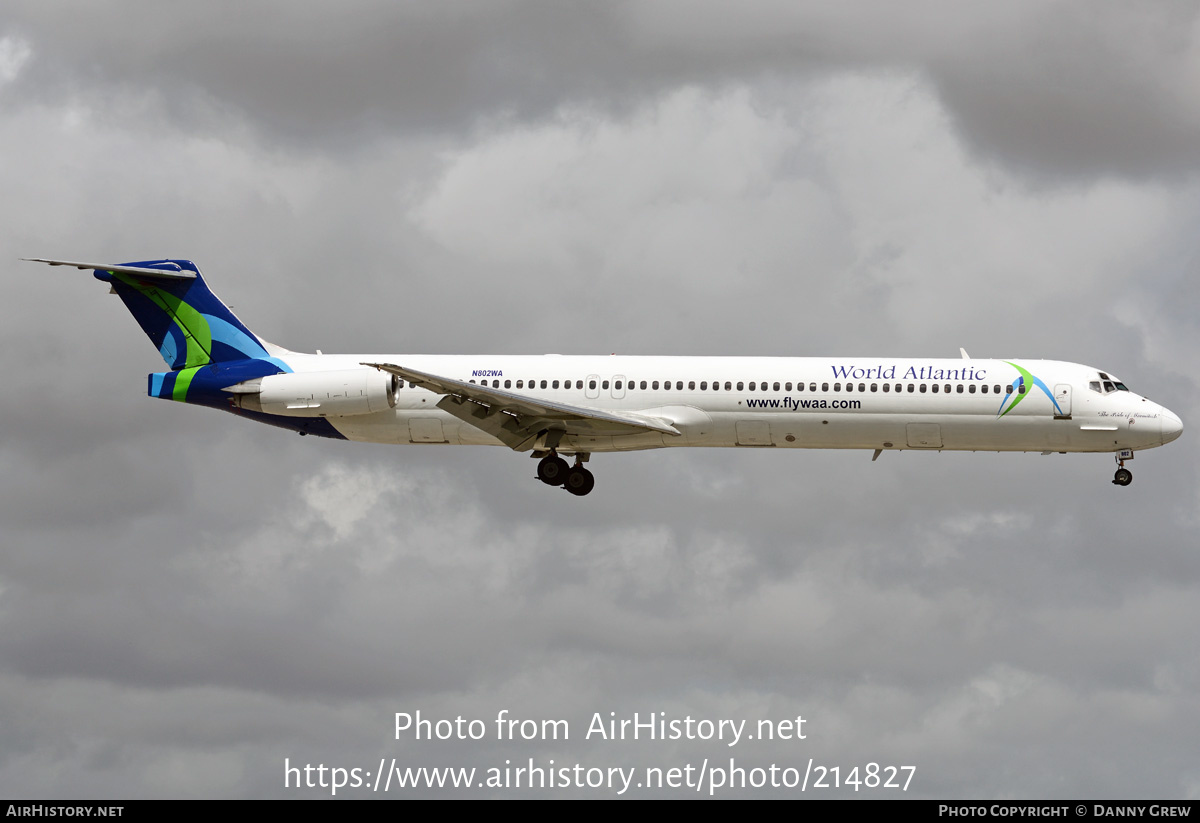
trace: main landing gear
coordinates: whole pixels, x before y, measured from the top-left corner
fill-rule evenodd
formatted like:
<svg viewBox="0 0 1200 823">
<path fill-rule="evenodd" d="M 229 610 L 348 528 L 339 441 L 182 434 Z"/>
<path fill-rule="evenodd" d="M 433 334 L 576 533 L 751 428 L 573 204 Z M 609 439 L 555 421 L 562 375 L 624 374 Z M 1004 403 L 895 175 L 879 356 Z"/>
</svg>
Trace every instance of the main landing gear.
<svg viewBox="0 0 1200 823">
<path fill-rule="evenodd" d="M 593 474 L 582 465 L 587 455 L 577 453 L 575 466 L 570 465 L 553 450 L 540 461 L 537 468 L 537 476 L 545 485 L 560 486 L 576 496 L 586 496 L 594 488 L 595 482 Z"/>
<path fill-rule="evenodd" d="M 1116 461 L 1119 467 L 1116 471 L 1112 482 L 1116 485 L 1123 486 L 1129 486 L 1133 478 L 1132 474 L 1128 469 L 1124 468 L 1124 463 L 1125 459 L 1132 459 L 1132 453 L 1121 452 L 1116 457 Z"/>
</svg>

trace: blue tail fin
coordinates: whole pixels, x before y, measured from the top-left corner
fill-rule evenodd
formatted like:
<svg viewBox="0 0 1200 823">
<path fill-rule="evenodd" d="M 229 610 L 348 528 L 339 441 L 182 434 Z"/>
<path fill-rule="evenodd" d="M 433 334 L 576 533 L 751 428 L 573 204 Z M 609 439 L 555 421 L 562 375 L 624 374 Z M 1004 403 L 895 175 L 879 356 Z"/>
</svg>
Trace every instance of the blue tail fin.
<svg viewBox="0 0 1200 823">
<path fill-rule="evenodd" d="M 110 283 L 172 370 L 250 359 L 264 359 L 285 351 L 257 337 L 209 289 L 195 264 L 187 260 L 151 260 L 115 265 L 37 259 L 33 261 L 93 270 L 97 279 Z"/>
<path fill-rule="evenodd" d="M 187 260 L 157 260 L 129 263 L 111 270 L 95 269 L 95 277 L 110 284 L 160 352 L 169 367 L 174 370 L 219 362 L 270 357 L 267 344 L 251 332 L 208 287 L 195 264 Z M 137 268 L 162 270 L 177 277 L 164 277 L 128 272 Z"/>
</svg>

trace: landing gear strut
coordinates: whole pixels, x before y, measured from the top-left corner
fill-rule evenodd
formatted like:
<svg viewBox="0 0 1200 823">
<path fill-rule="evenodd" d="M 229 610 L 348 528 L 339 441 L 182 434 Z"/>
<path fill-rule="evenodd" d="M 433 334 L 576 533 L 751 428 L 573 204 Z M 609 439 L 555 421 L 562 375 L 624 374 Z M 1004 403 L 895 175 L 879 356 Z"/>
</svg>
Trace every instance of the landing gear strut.
<svg viewBox="0 0 1200 823">
<path fill-rule="evenodd" d="M 1132 458 L 1132 453 L 1125 455 L 1125 453 L 1119 453 L 1116 458 L 1117 463 L 1119 468 L 1115 472 L 1113 484 L 1121 486 L 1129 486 L 1133 478 L 1132 474 L 1128 469 L 1124 468 L 1124 460 L 1128 458 Z"/>
<path fill-rule="evenodd" d="M 595 484 L 594 475 L 582 465 L 589 455 L 581 453 L 575 456 L 575 465 L 571 466 L 553 450 L 540 461 L 537 468 L 537 477 L 545 484 L 555 486 L 561 486 L 574 495 L 583 496 L 591 492 Z"/>
</svg>

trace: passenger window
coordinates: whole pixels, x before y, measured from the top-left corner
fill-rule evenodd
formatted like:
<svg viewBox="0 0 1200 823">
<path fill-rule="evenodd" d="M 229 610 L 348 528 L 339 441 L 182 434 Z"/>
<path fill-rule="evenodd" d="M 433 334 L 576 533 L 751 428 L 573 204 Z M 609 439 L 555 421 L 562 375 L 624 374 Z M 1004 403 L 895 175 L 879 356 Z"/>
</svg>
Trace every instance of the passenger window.
<svg viewBox="0 0 1200 823">
<path fill-rule="evenodd" d="M 972 394 L 976 393 L 976 386 L 975 384 L 971 384 L 968 389 L 968 392 Z"/>
<path fill-rule="evenodd" d="M 853 392 L 854 390 L 854 384 L 850 383 L 846 383 L 846 391 L 849 392 Z"/>
<path fill-rule="evenodd" d="M 792 391 L 792 384 L 790 381 L 785 383 L 785 391 L 789 391 L 788 392 Z"/>
<path fill-rule="evenodd" d="M 683 390 L 683 382 L 681 381 L 676 381 L 676 388 L 679 392 Z"/>
<path fill-rule="evenodd" d="M 829 384 L 827 383 L 822 383 L 821 386 L 821 391 L 824 392 L 828 392 L 829 390 Z"/>
<path fill-rule="evenodd" d="M 1018 388 L 1018 393 L 1022 395 L 1026 393 L 1026 386 L 1022 383 Z"/>
<path fill-rule="evenodd" d="M 912 394 L 915 390 L 915 384 L 908 384 L 908 392 Z"/>
<path fill-rule="evenodd" d="M 618 390 L 616 391 L 622 390 L 622 381 L 617 380 L 619 381 L 615 381 L 614 388 L 614 390 Z"/>
<path fill-rule="evenodd" d="M 779 391 L 780 389 L 780 383 L 776 381 L 773 385 L 773 390 L 775 391 Z"/>
<path fill-rule="evenodd" d="M 471 384 L 475 384 L 476 382 L 476 380 L 472 379 L 469 381 Z"/>
<path fill-rule="evenodd" d="M 558 389 L 559 387 L 559 381 L 555 379 L 552 383 L 552 388 L 554 389 Z"/>
<path fill-rule="evenodd" d="M 858 391 L 862 392 L 866 391 L 866 385 L 862 383 L 860 383 L 858 387 Z"/>
<path fill-rule="evenodd" d="M 1012 395 L 1013 391 L 1013 386 L 1009 384 L 1006 388 L 1006 394 Z"/>
<path fill-rule="evenodd" d="M 651 386 L 653 390 L 658 390 L 659 388 L 659 381 L 652 381 Z"/>
<path fill-rule="evenodd" d="M 810 383 L 809 386 L 809 391 L 814 392 L 817 390 L 817 384 L 815 383 Z"/>
<path fill-rule="evenodd" d="M 805 384 L 797 382 L 796 387 L 797 392 L 804 392 L 805 390 Z"/>
<path fill-rule="evenodd" d="M 834 384 L 833 388 L 835 392 L 840 392 L 841 390 L 841 384 L 839 383 L 834 383 Z"/>
<path fill-rule="evenodd" d="M 925 384 L 920 384 L 919 388 L 919 392 L 922 393 L 926 393 L 927 391 L 927 385 Z"/>
<path fill-rule="evenodd" d="M 708 387 L 708 385 L 707 381 L 702 381 L 700 384 L 700 390 L 702 391 L 706 391 Z"/>
<path fill-rule="evenodd" d="M 590 380 L 588 386 L 590 390 L 595 390 L 597 387 L 597 382 L 594 380 Z"/>
<path fill-rule="evenodd" d="M 756 389 L 756 382 L 752 381 L 748 383 L 748 390 L 751 391 L 755 391 Z"/>
<path fill-rule="evenodd" d="M 540 383 L 540 387 L 543 389 L 546 389 L 548 385 L 546 380 L 542 379 Z"/>
<path fill-rule="evenodd" d="M 938 393 L 939 391 L 939 384 L 933 384 L 932 383 L 931 388 L 932 393 Z"/>
<path fill-rule="evenodd" d="M 732 385 L 731 381 L 726 381 L 725 384 L 725 390 L 727 391 L 731 391 L 732 389 Z"/>
<path fill-rule="evenodd" d="M 883 384 L 882 388 L 884 393 L 890 392 L 890 384 Z"/>
<path fill-rule="evenodd" d="M 583 387 L 583 381 L 581 380 L 577 380 L 576 383 L 576 388 L 581 390 Z"/>
<path fill-rule="evenodd" d="M 640 389 L 643 390 L 647 389 L 647 381 L 644 380 L 640 382 Z"/>
<path fill-rule="evenodd" d="M 980 386 L 980 391 L 985 394 L 988 393 L 988 385 L 984 384 Z"/>
<path fill-rule="evenodd" d="M 956 386 L 956 392 L 959 393 L 963 393 L 964 391 L 964 387 L 961 383 Z"/>
<path fill-rule="evenodd" d="M 606 390 L 609 389 L 609 381 L 607 380 L 603 380 L 601 384 L 602 389 Z"/>
<path fill-rule="evenodd" d="M 688 389 L 692 391 L 696 390 L 695 389 L 695 381 L 689 381 L 688 385 Z"/>
<path fill-rule="evenodd" d="M 737 389 L 738 391 L 742 391 L 744 387 L 744 386 L 743 382 L 739 381 L 736 385 L 737 385 Z"/>
<path fill-rule="evenodd" d="M 876 393 L 878 389 L 878 384 L 874 383 L 872 383 L 870 387 L 870 391 L 873 393 Z"/>
<path fill-rule="evenodd" d="M 504 382 L 504 388 L 509 389 L 507 388 L 511 388 L 511 380 L 506 379 Z"/>
</svg>

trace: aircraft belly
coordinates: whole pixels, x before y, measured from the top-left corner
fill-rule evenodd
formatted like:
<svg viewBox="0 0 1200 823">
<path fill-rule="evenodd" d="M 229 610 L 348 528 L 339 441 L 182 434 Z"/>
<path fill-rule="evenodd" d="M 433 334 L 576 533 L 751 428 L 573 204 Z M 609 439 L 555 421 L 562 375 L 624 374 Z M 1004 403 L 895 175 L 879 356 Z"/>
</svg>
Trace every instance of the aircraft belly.
<svg viewBox="0 0 1200 823">
<path fill-rule="evenodd" d="M 330 422 L 348 439 L 363 442 L 402 444 L 504 445 L 484 432 L 473 427 L 463 425 L 460 421 L 436 408 L 425 407 L 416 409 L 396 409 L 374 415 L 366 415 L 338 418 L 330 418 Z"/>
<path fill-rule="evenodd" d="M 615 436 L 601 433 L 568 435 L 563 442 L 563 451 L 608 452 L 674 447 L 750 447 L 874 449 L 881 448 L 972 451 L 1032 451 L 1109 452 L 1121 448 L 1144 448 L 1160 445 L 1153 425 L 1131 425 L 1126 417 L 1055 419 L 1038 415 L 1014 415 L 998 418 L 988 415 L 855 414 L 842 412 L 776 413 L 740 411 L 704 413 L 697 409 L 697 419 L 679 427 L 684 436 L 670 436 L 655 432 Z M 328 418 L 328 423 L 349 440 L 392 444 L 429 443 L 472 445 L 505 445 L 497 438 L 437 408 L 427 406 L 399 408 L 373 414 Z"/>
<path fill-rule="evenodd" d="M 788 448 L 877 448 L 888 442 L 902 448 L 905 443 L 905 420 L 892 415 L 834 414 L 798 414 L 734 413 L 715 417 L 716 442 L 700 444 L 726 446 L 770 446 Z"/>
<path fill-rule="evenodd" d="M 1121 431 L 1081 431 L 1079 420 L 1054 420 L 1047 417 L 1021 416 L 999 419 L 990 415 L 841 414 L 775 414 L 742 412 L 714 414 L 713 434 L 701 442 L 678 443 L 683 445 L 755 447 L 862 449 L 886 448 L 973 451 L 1111 451 L 1118 447 L 1113 441 L 1119 439 L 1121 447 L 1145 447 L 1140 440 L 1132 442 L 1126 422 L 1122 421 Z"/>
<path fill-rule="evenodd" d="M 390 409 L 374 414 L 327 418 L 329 423 L 350 441 L 397 444 L 407 442 L 407 428 L 398 418 L 397 410 Z"/>
</svg>

